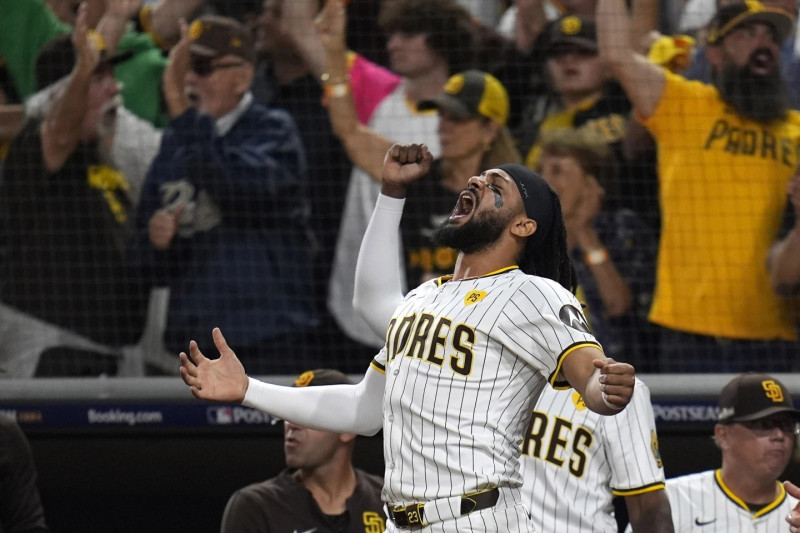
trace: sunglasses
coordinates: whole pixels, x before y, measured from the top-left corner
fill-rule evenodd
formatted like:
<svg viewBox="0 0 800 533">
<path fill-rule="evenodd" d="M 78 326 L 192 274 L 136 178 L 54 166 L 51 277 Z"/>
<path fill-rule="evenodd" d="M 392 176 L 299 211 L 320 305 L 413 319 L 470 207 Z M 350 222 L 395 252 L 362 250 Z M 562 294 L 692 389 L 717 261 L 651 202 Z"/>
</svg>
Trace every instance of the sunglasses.
<svg viewBox="0 0 800 533">
<path fill-rule="evenodd" d="M 192 57 L 190 67 L 191 71 L 201 77 L 208 77 L 216 70 L 232 68 L 243 66 L 245 62 L 230 62 L 212 63 L 212 58 L 200 57 Z"/>
<path fill-rule="evenodd" d="M 771 432 L 774 428 L 779 428 L 782 432 L 790 434 L 798 434 L 798 424 L 794 419 L 786 418 L 765 418 L 757 420 L 744 422 L 739 422 L 739 424 L 754 432 L 763 433 Z"/>
</svg>

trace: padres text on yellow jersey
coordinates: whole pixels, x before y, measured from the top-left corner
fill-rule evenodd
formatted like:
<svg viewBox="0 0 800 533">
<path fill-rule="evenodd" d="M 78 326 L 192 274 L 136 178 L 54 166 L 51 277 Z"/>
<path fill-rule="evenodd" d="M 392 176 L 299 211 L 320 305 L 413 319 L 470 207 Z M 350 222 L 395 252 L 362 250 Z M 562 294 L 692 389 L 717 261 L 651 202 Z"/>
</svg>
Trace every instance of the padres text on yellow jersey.
<svg viewBox="0 0 800 533">
<path fill-rule="evenodd" d="M 796 339 L 796 333 L 791 320 L 782 313 L 780 303 L 770 286 L 765 262 L 768 250 L 775 240 L 786 203 L 786 186 L 797 166 L 800 147 L 800 114 L 791 110 L 786 119 L 764 124 L 743 118 L 723 101 L 713 86 L 687 80 L 667 72 L 664 93 L 654 113 L 642 121 L 658 141 L 659 190 L 662 213 L 662 231 L 658 259 L 656 288 L 651 315 L 653 321 L 666 327 L 697 334 L 744 339 Z"/>
</svg>

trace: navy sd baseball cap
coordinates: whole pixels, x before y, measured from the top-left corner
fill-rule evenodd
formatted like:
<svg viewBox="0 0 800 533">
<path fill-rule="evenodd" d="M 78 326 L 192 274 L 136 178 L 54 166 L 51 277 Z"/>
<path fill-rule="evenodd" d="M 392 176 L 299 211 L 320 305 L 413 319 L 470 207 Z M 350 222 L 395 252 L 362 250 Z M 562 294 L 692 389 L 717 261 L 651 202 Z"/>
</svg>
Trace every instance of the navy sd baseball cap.
<svg viewBox="0 0 800 533">
<path fill-rule="evenodd" d="M 779 43 L 783 43 L 792 31 L 793 23 L 792 15 L 782 10 L 764 6 L 760 1 L 751 0 L 722 7 L 718 10 L 709 25 L 707 40 L 708 44 L 716 44 L 728 34 L 742 24 L 755 21 L 765 23 L 773 27 L 776 32 Z"/>
<path fill-rule="evenodd" d="M 463 119 L 475 117 L 484 117 L 502 126 L 506 124 L 509 114 L 509 100 L 506 90 L 500 81 L 490 74 L 476 70 L 468 70 L 450 77 L 444 87 L 442 92 L 432 99 L 421 102 L 418 106 L 418 110 L 439 109 L 444 109 L 457 118 Z"/>
<path fill-rule="evenodd" d="M 337 370 L 329 369 L 316 369 L 303 372 L 294 382 L 293 387 L 301 387 L 325 385 L 346 384 L 351 384 L 352 382 L 347 375 Z"/>
<path fill-rule="evenodd" d="M 722 424 L 727 424 L 757 420 L 779 413 L 787 413 L 800 421 L 800 411 L 794 408 L 793 400 L 789 392 L 783 384 L 773 377 L 766 374 L 759 374 L 750 373 L 740 375 L 732 379 L 722 390 L 719 397 L 719 412 L 718 421 Z"/>
</svg>

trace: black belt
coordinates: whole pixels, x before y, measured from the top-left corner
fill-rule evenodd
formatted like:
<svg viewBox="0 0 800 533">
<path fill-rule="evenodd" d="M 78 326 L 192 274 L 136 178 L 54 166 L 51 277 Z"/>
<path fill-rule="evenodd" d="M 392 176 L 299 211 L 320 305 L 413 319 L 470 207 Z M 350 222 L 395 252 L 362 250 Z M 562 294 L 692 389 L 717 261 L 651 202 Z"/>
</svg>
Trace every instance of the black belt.
<svg viewBox="0 0 800 533">
<path fill-rule="evenodd" d="M 413 529 L 420 529 L 426 525 L 424 511 L 425 503 L 413 503 L 402 506 L 396 506 L 388 508 L 389 513 L 395 525 L 400 528 Z M 460 511 L 461 516 L 477 511 L 493 507 L 497 502 L 499 498 L 499 488 L 495 488 L 484 491 L 468 494 L 461 496 Z"/>
</svg>

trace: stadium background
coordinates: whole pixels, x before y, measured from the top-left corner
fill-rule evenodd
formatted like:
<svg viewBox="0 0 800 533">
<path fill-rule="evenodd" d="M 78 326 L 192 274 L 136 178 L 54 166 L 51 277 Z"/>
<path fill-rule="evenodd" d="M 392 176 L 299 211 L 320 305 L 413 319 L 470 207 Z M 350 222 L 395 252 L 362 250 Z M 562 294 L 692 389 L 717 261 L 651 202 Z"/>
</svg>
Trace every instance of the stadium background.
<svg viewBox="0 0 800 533">
<path fill-rule="evenodd" d="M 0 380 L 0 411 L 17 419 L 30 439 L 39 473 L 39 483 L 48 522 L 54 532 L 146 532 L 188 531 L 199 533 L 218 531 L 220 516 L 228 497 L 236 488 L 275 475 L 283 466 L 281 424 L 274 425 L 265 415 L 237 406 L 212 406 L 194 401 L 176 377 L 144 377 L 128 378 Z M 651 389 L 659 432 L 661 452 L 668 477 L 713 467 L 719 458 L 710 437 L 716 412 L 714 405 L 716 394 L 730 375 L 697 376 L 648 374 L 641 376 Z M 380 64 L 387 64 L 382 35 L 374 27 L 379 0 L 350 0 L 349 46 Z M 377 474 L 383 471 L 380 436 L 359 439 L 355 464 Z M 220 0 L 212 2 L 220 13 L 243 18 L 259 8 L 257 0 Z M 662 25 L 675 24 L 679 1 L 662 1 Z M 800 376 L 778 375 L 796 396 L 800 394 Z M 784 478 L 800 480 L 800 465 L 793 461 Z M 296 369 L 283 376 L 268 376 L 269 381 L 288 385 Z M 492 1 L 473 0 L 473 9 L 484 10 Z M 329 366 L 354 367 L 350 360 Z M 170 360 L 159 360 L 159 368 L 170 367 Z M 499 1 L 495 10 L 507 3 Z"/>
</svg>

